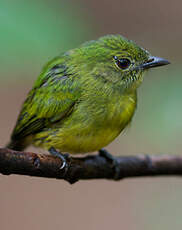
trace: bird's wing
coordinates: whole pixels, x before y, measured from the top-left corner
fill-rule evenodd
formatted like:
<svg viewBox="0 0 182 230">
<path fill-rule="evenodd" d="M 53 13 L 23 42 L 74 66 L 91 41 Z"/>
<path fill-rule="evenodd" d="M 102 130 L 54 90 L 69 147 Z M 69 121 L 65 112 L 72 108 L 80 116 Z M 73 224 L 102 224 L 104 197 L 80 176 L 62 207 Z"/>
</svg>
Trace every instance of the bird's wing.
<svg viewBox="0 0 182 230">
<path fill-rule="evenodd" d="M 50 126 L 51 124 L 59 121 L 68 116 L 72 112 L 80 94 L 79 88 L 79 84 L 75 80 L 75 74 L 70 72 L 65 64 L 64 59 L 58 58 L 51 62 L 44 68 L 42 73 L 37 80 L 32 90 L 30 91 L 26 100 L 24 103 L 12 135 L 12 140 L 20 140 L 28 136 L 39 132 L 43 129 Z"/>
</svg>

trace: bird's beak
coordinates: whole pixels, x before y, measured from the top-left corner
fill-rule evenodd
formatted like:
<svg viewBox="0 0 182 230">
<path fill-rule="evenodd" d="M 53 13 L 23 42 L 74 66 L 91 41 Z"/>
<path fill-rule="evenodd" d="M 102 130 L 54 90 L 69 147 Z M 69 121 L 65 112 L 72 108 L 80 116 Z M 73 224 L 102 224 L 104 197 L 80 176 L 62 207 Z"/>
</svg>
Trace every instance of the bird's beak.
<svg viewBox="0 0 182 230">
<path fill-rule="evenodd" d="M 143 69 L 147 69 L 160 66 L 167 65 L 171 63 L 167 60 L 159 57 L 150 56 L 148 61 L 142 64 L 141 67 Z"/>
</svg>

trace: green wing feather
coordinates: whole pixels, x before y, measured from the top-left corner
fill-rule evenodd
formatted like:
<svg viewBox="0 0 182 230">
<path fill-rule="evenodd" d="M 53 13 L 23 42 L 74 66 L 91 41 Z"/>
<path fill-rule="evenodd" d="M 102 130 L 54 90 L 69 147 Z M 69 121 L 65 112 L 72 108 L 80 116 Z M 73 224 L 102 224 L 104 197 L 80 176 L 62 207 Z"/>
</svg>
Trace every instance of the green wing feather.
<svg viewBox="0 0 182 230">
<path fill-rule="evenodd" d="M 39 132 L 43 129 L 50 126 L 51 124 L 59 121 L 66 116 L 71 113 L 76 102 L 79 97 L 79 88 L 77 83 L 76 85 L 74 80 L 75 74 L 74 75 L 70 72 L 65 64 L 64 58 L 56 58 L 45 66 L 42 73 L 37 80 L 32 90 L 30 91 L 26 100 L 24 103 L 12 135 L 12 140 L 21 140 L 28 136 Z"/>
</svg>

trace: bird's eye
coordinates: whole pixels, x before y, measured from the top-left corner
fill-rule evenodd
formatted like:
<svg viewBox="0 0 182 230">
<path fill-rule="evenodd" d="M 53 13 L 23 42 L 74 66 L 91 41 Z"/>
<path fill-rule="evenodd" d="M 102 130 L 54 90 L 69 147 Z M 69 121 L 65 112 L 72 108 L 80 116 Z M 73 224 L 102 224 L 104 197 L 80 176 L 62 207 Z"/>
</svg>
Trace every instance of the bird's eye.
<svg viewBox="0 0 182 230">
<path fill-rule="evenodd" d="M 118 59 L 115 55 L 114 59 L 116 60 L 116 64 L 119 68 L 124 70 L 125 69 L 126 69 L 130 66 L 131 62 L 129 59 L 126 58 Z"/>
</svg>

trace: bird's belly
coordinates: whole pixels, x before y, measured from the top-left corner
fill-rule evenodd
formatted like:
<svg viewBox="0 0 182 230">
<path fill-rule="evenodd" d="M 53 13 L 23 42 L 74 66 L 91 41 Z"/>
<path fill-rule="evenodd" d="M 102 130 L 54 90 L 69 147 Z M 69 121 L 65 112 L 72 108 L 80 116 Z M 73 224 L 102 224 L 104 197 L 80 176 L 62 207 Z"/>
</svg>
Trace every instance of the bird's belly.
<svg viewBox="0 0 182 230">
<path fill-rule="evenodd" d="M 109 127 L 101 128 L 103 129 L 96 130 L 89 128 L 84 130 L 80 129 L 79 131 L 77 130 L 72 129 L 68 130 L 64 130 L 60 129 L 60 130 L 51 131 L 50 133 L 46 132 L 44 132 L 37 134 L 34 140 L 34 145 L 38 147 L 42 147 L 46 149 L 48 149 L 53 146 L 55 148 L 61 151 L 62 152 L 67 152 L 76 154 L 77 153 L 83 153 L 92 152 L 100 149 L 107 145 L 111 142 L 118 136 L 121 131 L 121 127 L 115 128 Z"/>
<path fill-rule="evenodd" d="M 70 118 L 71 122 L 67 121 L 68 122 L 59 128 L 49 130 L 36 134 L 34 140 L 34 144 L 47 149 L 53 147 L 63 152 L 78 153 L 83 153 L 92 152 L 100 149 L 104 147 L 114 140 L 127 125 L 130 122 L 135 110 L 136 105 L 136 101 L 130 99 L 127 103 L 123 103 L 114 107 L 109 106 L 109 110 L 102 116 L 93 116 L 90 120 L 91 116 L 85 113 L 85 118 L 83 113 L 83 119 L 78 120 L 74 120 L 74 117 Z M 75 116 L 77 119 L 77 114 Z M 85 119 L 88 117 L 90 119 Z"/>
<path fill-rule="evenodd" d="M 93 152 L 98 150 L 109 144 L 112 141 L 118 136 L 120 132 L 119 130 L 104 129 L 97 132 L 92 132 L 89 134 L 80 133 L 80 135 L 75 135 L 73 134 L 68 137 L 67 135 L 68 140 L 61 144 L 59 143 L 61 142 L 58 143 L 57 148 L 61 151 L 73 153 L 82 153 Z"/>
</svg>

